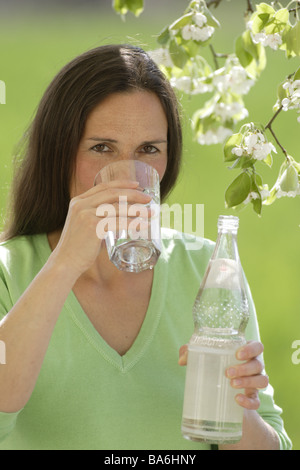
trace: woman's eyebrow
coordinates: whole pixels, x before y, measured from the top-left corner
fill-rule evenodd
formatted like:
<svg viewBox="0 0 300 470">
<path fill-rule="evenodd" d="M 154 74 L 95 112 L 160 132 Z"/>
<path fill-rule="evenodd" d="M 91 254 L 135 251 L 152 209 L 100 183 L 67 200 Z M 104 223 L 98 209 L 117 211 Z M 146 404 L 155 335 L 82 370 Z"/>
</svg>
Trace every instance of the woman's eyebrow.
<svg viewBox="0 0 300 470">
<path fill-rule="evenodd" d="M 117 143 L 118 141 L 114 139 L 109 138 L 97 137 L 91 137 L 86 140 L 89 140 L 97 142 L 102 141 L 114 143 Z"/>
<path fill-rule="evenodd" d="M 157 140 L 151 140 L 142 142 L 141 145 L 147 145 L 158 144 L 167 143 L 167 140 L 165 139 L 159 139 Z"/>
<path fill-rule="evenodd" d="M 98 142 L 103 142 L 118 143 L 118 141 L 114 139 L 109 138 L 99 137 L 94 136 L 87 139 L 88 140 Z M 166 144 L 168 143 L 166 139 L 156 139 L 152 140 L 148 140 L 143 142 L 142 141 L 140 145 L 145 145 L 162 144 Z"/>
</svg>

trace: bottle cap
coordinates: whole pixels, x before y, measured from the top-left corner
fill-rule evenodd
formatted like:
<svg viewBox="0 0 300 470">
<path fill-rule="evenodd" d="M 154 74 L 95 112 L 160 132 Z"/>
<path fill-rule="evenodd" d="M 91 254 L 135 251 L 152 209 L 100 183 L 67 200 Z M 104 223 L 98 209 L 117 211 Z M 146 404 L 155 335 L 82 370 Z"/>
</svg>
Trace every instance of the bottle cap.
<svg viewBox="0 0 300 470">
<path fill-rule="evenodd" d="M 220 215 L 218 221 L 218 231 L 221 232 L 231 232 L 237 235 L 237 231 L 239 226 L 239 218 L 235 216 L 228 216 Z"/>
</svg>

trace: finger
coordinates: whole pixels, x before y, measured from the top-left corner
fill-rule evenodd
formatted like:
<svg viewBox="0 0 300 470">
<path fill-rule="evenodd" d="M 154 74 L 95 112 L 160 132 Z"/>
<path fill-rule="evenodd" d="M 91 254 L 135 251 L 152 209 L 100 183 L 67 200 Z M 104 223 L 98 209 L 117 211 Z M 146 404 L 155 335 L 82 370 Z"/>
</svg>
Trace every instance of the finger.
<svg viewBox="0 0 300 470">
<path fill-rule="evenodd" d="M 83 199 L 92 195 L 106 190 L 110 188 L 137 189 L 139 186 L 139 182 L 135 181 L 127 180 L 116 180 L 105 183 L 100 183 L 95 186 L 94 186 L 87 191 L 79 195 L 78 197 Z"/>
<path fill-rule="evenodd" d="M 188 345 L 184 345 L 180 348 L 179 353 L 179 359 L 178 364 L 182 366 L 186 365 L 187 363 L 188 349 Z"/>
<path fill-rule="evenodd" d="M 264 347 L 262 343 L 255 341 L 249 341 L 248 343 L 237 350 L 236 356 L 238 360 L 248 361 L 246 360 L 248 360 L 256 357 L 263 353 Z"/>
<path fill-rule="evenodd" d="M 229 378 L 244 377 L 257 375 L 261 374 L 264 369 L 264 365 L 262 363 L 259 359 L 256 358 L 251 360 L 244 363 L 229 367 L 226 371 L 226 376 Z"/>
<path fill-rule="evenodd" d="M 149 195 L 138 190 L 133 189 L 111 188 L 104 190 L 92 195 L 89 200 L 90 206 L 96 208 L 103 204 L 110 204 L 119 203 L 120 205 L 133 204 L 147 204 L 153 199 Z"/>
<path fill-rule="evenodd" d="M 260 403 L 259 396 L 257 390 L 249 390 L 247 394 L 238 394 L 235 398 L 236 402 L 241 406 L 247 409 L 252 410 L 256 410 L 260 407 Z"/>
<path fill-rule="evenodd" d="M 99 217 L 111 217 L 122 217 L 127 218 L 131 220 L 138 218 L 147 220 L 155 217 L 156 211 L 149 206 L 142 204 L 129 204 L 121 202 L 107 203 L 100 204 L 96 209 L 96 215 Z"/>
<path fill-rule="evenodd" d="M 231 379 L 230 383 L 233 388 L 242 389 L 264 389 L 268 386 L 269 382 L 268 376 L 261 374 L 256 376 L 248 377 L 243 377 L 232 379 Z"/>
</svg>

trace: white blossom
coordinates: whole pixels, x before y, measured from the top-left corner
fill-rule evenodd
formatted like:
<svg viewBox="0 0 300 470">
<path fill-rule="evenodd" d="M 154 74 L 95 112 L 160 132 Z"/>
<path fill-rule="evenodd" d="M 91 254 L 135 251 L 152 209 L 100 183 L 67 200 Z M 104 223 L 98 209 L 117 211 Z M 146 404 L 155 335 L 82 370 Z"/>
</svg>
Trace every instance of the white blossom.
<svg viewBox="0 0 300 470">
<path fill-rule="evenodd" d="M 213 91 L 213 86 L 205 83 L 200 78 L 198 79 L 194 78 L 196 79 L 193 79 L 193 89 L 191 93 L 192 94 L 198 94 L 205 93 Z"/>
<path fill-rule="evenodd" d="M 173 63 L 168 49 L 164 48 L 159 48 L 148 52 L 148 54 L 156 64 L 161 65 L 163 65 L 167 67 L 173 67 Z"/>
<path fill-rule="evenodd" d="M 237 157 L 246 156 L 253 158 L 257 160 L 265 160 L 268 155 L 272 152 L 277 153 L 276 149 L 272 143 L 266 141 L 265 136 L 260 132 L 255 132 L 253 133 L 249 133 L 244 139 L 241 145 L 237 146 L 232 149 L 232 154 L 236 155 Z"/>
<path fill-rule="evenodd" d="M 198 136 L 198 143 L 201 145 L 209 145 L 223 143 L 232 133 L 231 129 L 229 129 L 223 126 L 219 126 L 218 128 L 213 130 L 211 129 L 206 132 Z"/>
<path fill-rule="evenodd" d="M 211 26 L 205 26 L 201 28 L 198 26 L 194 24 L 188 24 L 183 27 L 181 31 L 182 39 L 187 40 L 201 41 L 203 42 L 209 39 L 213 34 L 215 30 L 215 28 Z"/>
<path fill-rule="evenodd" d="M 283 99 L 281 102 L 282 107 L 283 111 L 287 111 L 291 109 L 296 109 L 299 114 L 300 112 L 300 80 L 297 80 L 293 81 L 290 79 L 283 84 L 283 88 L 288 91 L 287 92 L 289 96 Z M 298 116 L 297 120 L 300 124 L 300 116 Z"/>
<path fill-rule="evenodd" d="M 227 73 L 223 74 L 215 74 L 213 78 L 213 83 L 214 85 L 220 93 L 224 93 L 230 91 L 233 93 L 240 95 L 244 95 L 248 93 L 250 89 L 254 84 L 254 80 L 249 79 L 248 75 L 246 71 L 243 67 L 239 66 L 233 66 Z"/>
<path fill-rule="evenodd" d="M 242 147 L 236 147 L 232 149 L 232 154 L 236 155 L 237 157 L 241 157 L 243 155 L 244 151 Z"/>
<path fill-rule="evenodd" d="M 256 192 L 253 191 L 249 193 L 247 197 L 243 202 L 244 204 L 248 204 L 249 203 L 253 200 L 259 199 L 260 198 L 260 194 Z"/>
<path fill-rule="evenodd" d="M 200 78 L 192 78 L 189 76 L 184 76 L 180 77 L 172 77 L 170 80 L 171 86 L 179 90 L 192 95 L 200 94 L 209 92 L 213 90 L 212 86 L 203 82 L 204 81 Z"/>
<path fill-rule="evenodd" d="M 197 26 L 199 26 L 201 29 L 207 22 L 207 17 L 201 13 L 196 13 L 193 17 L 193 19 Z"/>
<path fill-rule="evenodd" d="M 248 111 L 242 104 L 237 102 L 233 102 L 229 104 L 227 104 L 223 102 L 220 102 L 215 105 L 215 114 L 220 117 L 224 121 L 228 120 L 226 119 L 231 119 L 235 116 L 239 115 L 239 120 L 241 120 L 247 117 L 248 115 Z"/>
<path fill-rule="evenodd" d="M 192 84 L 192 78 L 187 76 L 182 76 L 184 77 L 177 77 L 179 78 L 173 77 L 170 80 L 171 86 L 185 92 L 185 93 L 189 93 L 191 92 Z"/>
<path fill-rule="evenodd" d="M 264 201 L 270 196 L 270 192 L 267 184 L 264 184 L 262 188 L 260 186 L 258 189 L 259 192 L 255 191 L 251 191 L 248 195 L 246 199 L 244 200 L 244 204 L 247 204 L 253 200 L 255 200 L 261 198 L 262 201 Z"/>
<path fill-rule="evenodd" d="M 287 109 L 294 109 L 298 107 L 300 107 L 300 80 L 290 81 L 292 80 L 288 80 L 283 84 L 283 88 L 287 90 L 289 95 L 289 97 L 283 99 L 282 102 L 283 107 Z"/>
<path fill-rule="evenodd" d="M 263 201 L 267 199 L 270 195 L 270 192 L 267 184 L 264 184 L 262 189 L 260 190 L 260 194 Z"/>
<path fill-rule="evenodd" d="M 260 32 L 262 33 L 258 33 L 253 36 L 253 42 L 257 44 L 260 43 L 265 47 L 270 46 L 273 50 L 277 50 L 280 45 L 282 45 L 282 39 L 280 34 L 279 33 L 271 34 L 267 34 L 264 32 Z"/>
<path fill-rule="evenodd" d="M 272 151 L 276 153 L 276 150 L 273 144 L 269 142 L 265 142 L 265 139 L 263 135 L 264 134 L 258 133 L 254 134 L 251 134 L 245 138 L 246 150 L 249 155 L 252 155 L 253 158 L 259 160 L 264 160 L 271 152 Z"/>
<path fill-rule="evenodd" d="M 197 39 L 198 35 L 198 31 L 200 31 L 200 28 L 193 24 L 188 24 L 183 27 L 181 31 L 182 38 L 185 40 L 199 40 Z"/>
<path fill-rule="evenodd" d="M 280 34 L 278 33 L 274 33 L 276 34 L 267 35 L 266 45 L 270 47 L 274 50 L 277 50 L 280 45 L 281 47 L 282 43 L 282 39 Z"/>
</svg>

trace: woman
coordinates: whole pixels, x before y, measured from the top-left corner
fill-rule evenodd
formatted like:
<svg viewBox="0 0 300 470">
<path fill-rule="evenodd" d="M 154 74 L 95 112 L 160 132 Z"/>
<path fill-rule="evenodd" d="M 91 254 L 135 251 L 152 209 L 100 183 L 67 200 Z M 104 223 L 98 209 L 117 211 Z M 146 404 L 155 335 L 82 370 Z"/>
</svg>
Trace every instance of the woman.
<svg viewBox="0 0 300 470">
<path fill-rule="evenodd" d="M 209 449 L 209 445 L 192 443 L 183 439 L 180 430 L 185 369 L 175 361 L 176 350 L 190 338 L 193 328 L 191 315 L 192 305 L 214 245 L 206 240 L 199 251 L 186 251 L 185 239 L 164 240 L 164 250 L 155 269 L 136 274 L 119 272 L 108 259 L 104 243 L 96 237 L 97 207 L 106 203 L 117 204 L 120 195 L 126 196 L 129 203 L 147 204 L 149 197 L 138 190 L 136 182 L 121 181 L 93 186 L 94 176 L 109 162 L 124 159 L 140 159 L 155 167 L 161 178 L 161 194 L 164 199 L 175 183 L 180 168 L 181 130 L 176 101 L 170 85 L 149 57 L 139 48 L 123 45 L 101 47 L 86 53 L 71 62 L 58 74 L 45 93 L 30 131 L 28 150 L 14 180 L 12 214 L 0 250 L 0 338 L 6 345 L 7 364 L 0 366 L 0 449 Z M 252 341 L 240 351 L 240 359 L 246 362 L 227 370 L 228 379 L 237 390 L 245 388 L 236 398 L 245 410 L 243 438 L 236 446 L 222 448 L 267 449 L 288 448 L 290 444 L 269 387 L 258 395 L 258 390 L 268 386 L 259 357 L 262 351 L 253 307 L 247 334 Z M 185 348 L 181 348 L 180 362 L 186 364 Z"/>
</svg>

